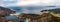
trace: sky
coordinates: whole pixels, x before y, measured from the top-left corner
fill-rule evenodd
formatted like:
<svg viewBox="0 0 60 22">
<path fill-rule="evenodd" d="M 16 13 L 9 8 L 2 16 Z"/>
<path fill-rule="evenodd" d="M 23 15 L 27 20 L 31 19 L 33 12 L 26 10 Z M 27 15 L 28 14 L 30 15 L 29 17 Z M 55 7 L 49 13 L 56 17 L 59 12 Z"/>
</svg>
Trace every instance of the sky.
<svg viewBox="0 0 60 22">
<path fill-rule="evenodd" d="M 14 5 L 19 6 L 29 6 L 33 5 L 38 6 L 60 6 L 60 2 L 59 4 L 60 0 L 0 0 L 0 6 L 16 6 Z"/>
<path fill-rule="evenodd" d="M 41 10 L 45 10 L 45 9 L 53 9 L 53 8 L 59 8 L 60 5 L 60 0 L 0 0 L 0 6 L 3 6 L 3 7 L 8 7 L 8 6 L 22 6 L 22 10 L 21 10 L 23 13 L 37 13 L 40 12 Z M 57 6 L 57 7 L 43 7 L 43 6 Z M 33 7 L 34 9 L 31 9 L 31 8 L 30 9 L 28 7 L 30 6 L 35 6 Z M 37 6 L 42 6 L 42 7 L 37 7 Z M 26 9 L 27 7 L 28 9 Z M 25 7 L 26 6 L 26 7 Z M 28 10 L 29 9 L 29 10 Z"/>
</svg>

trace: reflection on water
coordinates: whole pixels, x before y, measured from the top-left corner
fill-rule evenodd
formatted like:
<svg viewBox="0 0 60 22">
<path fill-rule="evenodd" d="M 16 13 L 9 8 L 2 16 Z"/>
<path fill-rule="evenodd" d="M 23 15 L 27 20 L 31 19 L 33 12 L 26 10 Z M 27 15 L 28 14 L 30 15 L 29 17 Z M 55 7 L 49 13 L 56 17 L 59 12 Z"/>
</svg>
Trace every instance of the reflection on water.
<svg viewBox="0 0 60 22">
<path fill-rule="evenodd" d="M 6 18 L 14 20 L 18 20 L 18 17 L 14 16 L 5 16 Z"/>
</svg>

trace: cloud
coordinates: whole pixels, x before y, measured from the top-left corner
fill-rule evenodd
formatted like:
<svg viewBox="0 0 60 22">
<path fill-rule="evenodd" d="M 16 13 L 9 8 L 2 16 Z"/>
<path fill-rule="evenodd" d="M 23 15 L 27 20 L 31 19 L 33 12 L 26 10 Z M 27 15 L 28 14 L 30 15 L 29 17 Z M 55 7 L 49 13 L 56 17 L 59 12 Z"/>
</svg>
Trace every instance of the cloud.
<svg viewBox="0 0 60 22">
<path fill-rule="evenodd" d="M 3 0 L 8 2 L 8 4 L 7 4 L 8 6 L 13 6 L 16 5 L 16 6 L 28 6 L 29 4 L 30 6 L 33 5 L 34 6 L 36 5 L 36 6 L 60 6 L 60 3 L 59 2 L 60 2 L 60 0 L 9 0 L 9 1 L 8 0 Z M 14 3 L 12 4 L 12 3 L 9 3 L 9 1 L 11 2 L 14 2 Z M 3 1 L 0 1 L 2 3 Z M 11 5 L 8 5 L 11 4 Z M 13 4 L 15 4 L 13 5 Z M 15 2 L 14 1 L 15 1 Z M 3 4 L 4 4 L 4 3 Z"/>
<path fill-rule="evenodd" d="M 0 6 L 12 6 L 13 5 L 14 6 L 17 1 L 18 0 L 1 0 L 0 2 Z"/>
<path fill-rule="evenodd" d="M 20 0 L 15 4 L 20 5 L 40 5 L 38 6 L 42 5 L 40 6 L 45 5 L 43 6 L 50 5 L 56 5 L 55 2 L 55 0 Z"/>
<path fill-rule="evenodd" d="M 57 8 L 59 7 L 43 7 L 44 6 L 60 6 L 60 0 L 18 0 L 16 1 L 14 2 L 16 3 L 6 3 L 1 1 L 0 6 L 23 6 L 22 9 L 23 8 L 22 11 L 22 13 L 37 13 L 41 11 L 42 10 L 50 9 Z M 29 9 L 31 10 L 26 9 L 30 6 L 35 6 L 33 8 L 35 9 Z M 42 6 L 42 7 L 38 7 L 38 6 Z M 26 7 L 24 7 L 24 6 L 28 6 Z M 9 0 L 12 1 L 14 0 Z M 37 7 L 36 8 L 36 6 L 37 6 Z"/>
<path fill-rule="evenodd" d="M 16 3 L 18 5 L 24 5 L 35 4 L 40 2 L 40 0 L 21 0 Z"/>
<path fill-rule="evenodd" d="M 60 0 L 55 0 L 56 6 L 60 6 Z"/>
</svg>

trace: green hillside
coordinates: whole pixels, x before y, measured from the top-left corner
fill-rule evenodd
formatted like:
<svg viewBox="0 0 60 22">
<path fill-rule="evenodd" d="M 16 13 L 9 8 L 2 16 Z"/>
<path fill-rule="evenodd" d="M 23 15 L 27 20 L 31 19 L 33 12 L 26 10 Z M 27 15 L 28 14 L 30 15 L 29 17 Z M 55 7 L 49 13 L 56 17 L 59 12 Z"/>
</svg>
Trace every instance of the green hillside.
<svg viewBox="0 0 60 22">
<path fill-rule="evenodd" d="M 60 8 L 56 8 L 58 9 L 51 9 L 47 11 L 58 13 L 60 13 Z"/>
</svg>

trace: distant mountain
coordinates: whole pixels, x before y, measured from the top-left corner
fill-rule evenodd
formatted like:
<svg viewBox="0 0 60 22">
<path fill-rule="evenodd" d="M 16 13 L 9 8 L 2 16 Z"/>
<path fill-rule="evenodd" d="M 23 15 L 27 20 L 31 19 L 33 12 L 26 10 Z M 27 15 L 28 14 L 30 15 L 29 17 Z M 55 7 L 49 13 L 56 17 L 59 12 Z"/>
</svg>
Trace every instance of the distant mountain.
<svg viewBox="0 0 60 22">
<path fill-rule="evenodd" d="M 40 12 L 45 11 L 46 11 L 58 13 L 60 14 L 60 8 L 57 8 L 55 9 L 43 10 Z"/>
<path fill-rule="evenodd" d="M 57 7 L 55 6 L 46 6 L 49 7 Z"/>
<path fill-rule="evenodd" d="M 24 9 L 28 11 L 28 13 L 37 13 L 40 12 L 41 10 L 54 9 L 55 8 L 58 8 L 54 6 L 10 6 L 6 8 L 10 8 L 10 9 L 13 9 L 16 10 L 17 12 L 22 12 L 22 13 L 25 12 Z M 22 12 L 23 11 L 23 12 Z"/>
</svg>

